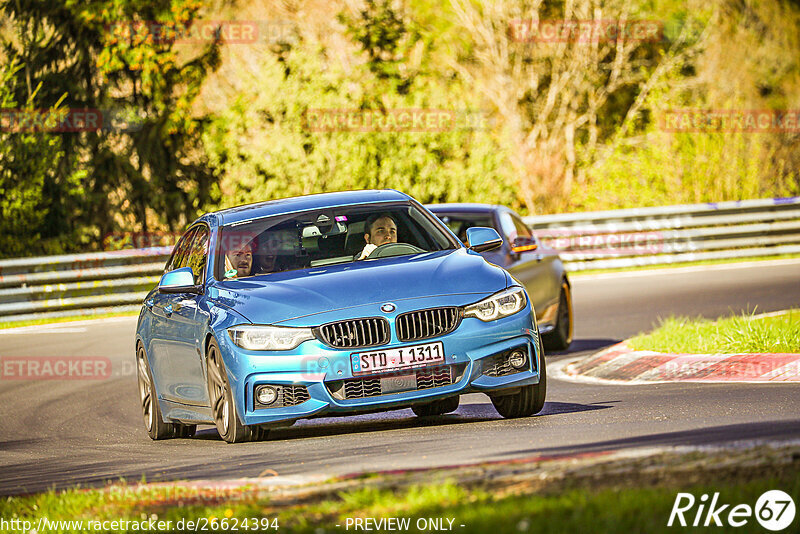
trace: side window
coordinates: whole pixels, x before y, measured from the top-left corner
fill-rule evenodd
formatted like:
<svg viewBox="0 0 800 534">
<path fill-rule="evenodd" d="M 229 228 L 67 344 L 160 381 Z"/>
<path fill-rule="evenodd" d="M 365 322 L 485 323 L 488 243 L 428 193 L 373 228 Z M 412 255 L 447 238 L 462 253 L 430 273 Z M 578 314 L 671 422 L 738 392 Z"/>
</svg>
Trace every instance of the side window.
<svg viewBox="0 0 800 534">
<path fill-rule="evenodd" d="M 502 230 L 505 235 L 506 240 L 509 244 L 513 243 L 517 236 L 517 228 L 510 214 L 506 212 L 500 212 L 499 218 Z"/>
<path fill-rule="evenodd" d="M 209 230 L 204 226 L 199 226 L 192 239 L 188 249 L 186 265 L 192 269 L 194 277 L 194 284 L 201 284 L 203 281 L 203 277 L 208 254 Z"/>
<path fill-rule="evenodd" d="M 529 227 L 522 220 L 522 219 L 517 216 L 512 216 L 513 221 L 516 228 L 517 233 L 518 237 L 523 237 L 528 239 L 532 238 L 532 233 Z"/>
<path fill-rule="evenodd" d="M 187 254 L 192 238 L 195 234 L 196 228 L 188 230 L 182 237 L 174 249 L 172 254 L 165 267 L 165 272 L 168 272 L 177 269 L 186 265 L 186 260 Z"/>
</svg>

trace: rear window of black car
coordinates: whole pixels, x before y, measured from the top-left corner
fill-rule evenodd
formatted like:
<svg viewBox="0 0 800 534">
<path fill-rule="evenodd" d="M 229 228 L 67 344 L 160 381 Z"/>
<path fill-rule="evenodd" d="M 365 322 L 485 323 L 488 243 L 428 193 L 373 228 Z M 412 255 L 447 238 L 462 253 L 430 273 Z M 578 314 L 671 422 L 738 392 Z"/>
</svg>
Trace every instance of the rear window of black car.
<svg viewBox="0 0 800 534">
<path fill-rule="evenodd" d="M 467 243 L 466 234 L 467 229 L 474 227 L 485 227 L 494 228 L 493 216 L 489 213 L 437 213 L 436 214 L 463 243 Z"/>
</svg>

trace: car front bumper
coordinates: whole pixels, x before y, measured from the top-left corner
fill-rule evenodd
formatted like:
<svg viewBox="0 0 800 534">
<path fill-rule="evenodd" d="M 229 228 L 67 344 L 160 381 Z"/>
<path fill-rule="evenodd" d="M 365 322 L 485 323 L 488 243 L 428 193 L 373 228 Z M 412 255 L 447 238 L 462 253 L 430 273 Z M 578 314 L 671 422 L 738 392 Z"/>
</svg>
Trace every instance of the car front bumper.
<svg viewBox="0 0 800 534">
<path fill-rule="evenodd" d="M 485 323 L 475 318 L 464 318 L 457 329 L 447 335 L 408 343 L 397 342 L 393 332 L 392 341 L 378 349 L 403 347 L 442 341 L 445 353 L 446 362 L 412 370 L 394 371 L 364 376 L 353 374 L 349 356 L 364 349 L 334 349 L 316 340 L 305 342 L 289 354 L 248 351 L 234 345 L 227 335 L 216 338 L 227 365 L 235 402 L 244 424 L 277 424 L 310 417 L 394 409 L 466 393 L 479 392 L 492 394 L 539 383 L 542 353 L 534 317 L 529 303 L 525 309 L 512 316 Z M 273 407 L 259 407 L 254 398 L 255 388 L 260 385 L 270 385 L 301 392 L 300 401 L 292 405 Z M 384 393 L 383 379 L 413 374 L 417 371 L 415 388 Z M 526 365 L 520 370 L 501 365 L 503 356 L 516 347 L 527 353 Z M 366 393 L 352 398 L 343 394 L 346 390 Z"/>
</svg>

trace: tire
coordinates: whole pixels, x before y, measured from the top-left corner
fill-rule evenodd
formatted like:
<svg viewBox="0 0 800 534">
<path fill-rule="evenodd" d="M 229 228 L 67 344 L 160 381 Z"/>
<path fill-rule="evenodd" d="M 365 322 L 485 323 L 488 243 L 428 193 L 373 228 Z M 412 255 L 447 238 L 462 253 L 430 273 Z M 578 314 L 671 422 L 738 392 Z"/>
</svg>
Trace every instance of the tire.
<svg viewBox="0 0 800 534">
<path fill-rule="evenodd" d="M 572 341 L 573 335 L 573 313 L 571 293 L 570 288 L 565 278 L 561 286 L 556 324 L 552 331 L 542 336 L 543 345 L 546 350 L 559 352 L 567 350 Z"/>
<path fill-rule="evenodd" d="M 411 409 L 416 416 L 421 417 L 429 417 L 441 415 L 453 412 L 459 407 L 460 396 L 455 396 L 435 401 L 429 403 L 412 405 Z"/>
<path fill-rule="evenodd" d="M 215 424 L 221 438 L 228 443 L 237 443 L 264 440 L 268 434 L 268 429 L 253 425 L 248 426 L 241 423 L 234 403 L 225 365 L 217 342 L 212 338 L 209 342 L 206 353 L 207 371 L 207 382 L 210 402 Z"/>
<path fill-rule="evenodd" d="M 156 440 L 167 439 L 176 437 L 185 438 L 193 436 L 196 431 L 196 425 L 186 425 L 178 423 L 165 423 L 163 420 L 146 353 L 143 344 L 137 343 L 137 373 L 140 398 L 140 405 L 142 409 L 145 427 L 151 439 Z"/>
<path fill-rule="evenodd" d="M 544 408 L 547 385 L 545 360 L 542 354 L 541 360 L 540 379 L 539 384 L 522 387 L 520 392 L 512 395 L 498 396 L 490 397 L 495 408 L 500 415 L 505 418 L 513 418 L 526 417 L 540 412 Z"/>
</svg>

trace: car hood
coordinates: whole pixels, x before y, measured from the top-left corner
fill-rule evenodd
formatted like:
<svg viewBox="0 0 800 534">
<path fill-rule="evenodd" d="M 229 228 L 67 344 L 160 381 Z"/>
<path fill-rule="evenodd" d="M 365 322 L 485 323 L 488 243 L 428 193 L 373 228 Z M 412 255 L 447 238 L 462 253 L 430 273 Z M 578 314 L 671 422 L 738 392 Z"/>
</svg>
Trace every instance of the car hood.
<svg viewBox="0 0 800 534">
<path fill-rule="evenodd" d="M 510 279 L 502 269 L 485 261 L 480 255 L 463 249 L 457 249 L 424 254 L 355 262 L 220 282 L 216 282 L 209 292 L 210 297 L 219 304 L 233 309 L 254 323 L 265 324 L 277 324 L 301 317 L 316 315 L 371 304 L 380 304 L 408 299 L 459 294 L 490 294 L 506 288 Z"/>
</svg>

